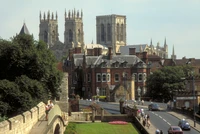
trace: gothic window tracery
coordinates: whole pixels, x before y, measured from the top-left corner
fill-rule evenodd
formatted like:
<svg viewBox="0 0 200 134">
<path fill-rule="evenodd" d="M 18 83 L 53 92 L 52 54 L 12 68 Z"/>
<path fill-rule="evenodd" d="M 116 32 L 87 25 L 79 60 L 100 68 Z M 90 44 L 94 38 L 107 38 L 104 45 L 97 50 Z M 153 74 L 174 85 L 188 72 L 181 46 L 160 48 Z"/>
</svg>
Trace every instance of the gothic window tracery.
<svg viewBox="0 0 200 134">
<path fill-rule="evenodd" d="M 120 40 L 123 41 L 123 24 L 121 24 L 121 31 L 120 36 Z"/>
<path fill-rule="evenodd" d="M 120 30 L 119 25 L 119 23 L 117 23 L 117 41 L 119 41 L 119 35 L 120 31 L 118 30 Z"/>
<path fill-rule="evenodd" d="M 111 26 L 108 22 L 107 27 L 107 41 L 111 41 Z"/>
<path fill-rule="evenodd" d="M 78 42 L 80 42 L 81 38 L 80 28 L 79 30 L 78 28 Z"/>
<path fill-rule="evenodd" d="M 48 43 L 48 34 L 46 30 L 44 33 L 44 42 Z"/>
<path fill-rule="evenodd" d="M 73 34 L 71 28 L 69 31 L 69 42 L 73 42 Z"/>
<path fill-rule="evenodd" d="M 104 24 L 101 24 L 101 41 L 105 41 L 105 35 Z"/>
</svg>

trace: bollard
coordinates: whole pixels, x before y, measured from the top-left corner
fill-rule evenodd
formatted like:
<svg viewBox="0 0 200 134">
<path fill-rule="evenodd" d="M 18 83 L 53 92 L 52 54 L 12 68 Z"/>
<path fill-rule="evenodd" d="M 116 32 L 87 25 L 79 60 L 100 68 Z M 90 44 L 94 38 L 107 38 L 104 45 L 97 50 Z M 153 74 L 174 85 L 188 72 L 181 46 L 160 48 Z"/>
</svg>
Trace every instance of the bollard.
<svg viewBox="0 0 200 134">
<path fill-rule="evenodd" d="M 103 122 L 104 114 L 104 110 L 105 109 L 101 108 L 101 122 Z"/>
</svg>

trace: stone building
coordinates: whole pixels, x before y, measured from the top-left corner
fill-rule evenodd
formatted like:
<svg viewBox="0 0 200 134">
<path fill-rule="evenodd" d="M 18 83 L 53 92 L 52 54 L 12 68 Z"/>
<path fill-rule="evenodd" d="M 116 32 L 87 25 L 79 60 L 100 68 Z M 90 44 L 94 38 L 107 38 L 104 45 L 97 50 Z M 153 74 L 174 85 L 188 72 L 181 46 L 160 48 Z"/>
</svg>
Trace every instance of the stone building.
<svg viewBox="0 0 200 134">
<path fill-rule="evenodd" d="M 162 58 L 167 59 L 168 59 L 168 46 L 166 42 L 166 39 L 165 39 L 163 47 L 161 47 L 159 42 L 158 41 L 157 46 L 154 46 L 152 42 L 152 41 L 151 39 L 150 45 L 146 44 L 129 45 L 125 46 L 120 46 L 119 51 L 120 54 L 123 55 L 127 54 L 129 50 L 129 48 L 135 48 L 136 53 L 148 52 L 146 53 L 150 56 L 151 55 L 156 55 Z"/>
<path fill-rule="evenodd" d="M 107 46 L 107 47 L 111 47 L 113 48 L 113 52 L 114 54 L 119 52 L 120 45 L 121 46 L 126 46 L 126 16 L 121 15 L 117 15 L 113 14 L 111 15 L 97 16 L 96 19 L 96 38 L 97 44 L 103 44 Z"/>
<path fill-rule="evenodd" d="M 42 40 L 47 43 L 49 49 L 53 50 L 54 53 L 57 59 L 60 60 L 64 57 L 66 57 L 69 48 L 82 48 L 79 50 L 83 51 L 84 45 L 84 40 L 83 21 L 83 12 L 81 11 L 82 12 L 76 11 L 75 9 L 70 11 L 68 11 L 68 14 L 65 10 L 64 18 L 65 16 L 65 24 L 64 39 L 64 43 L 59 40 L 58 25 L 58 16 L 56 12 L 55 18 L 53 13 L 51 14 L 48 10 L 47 15 L 44 13 L 42 18 L 42 14 L 40 13 L 39 38 L 39 40 Z"/>
</svg>

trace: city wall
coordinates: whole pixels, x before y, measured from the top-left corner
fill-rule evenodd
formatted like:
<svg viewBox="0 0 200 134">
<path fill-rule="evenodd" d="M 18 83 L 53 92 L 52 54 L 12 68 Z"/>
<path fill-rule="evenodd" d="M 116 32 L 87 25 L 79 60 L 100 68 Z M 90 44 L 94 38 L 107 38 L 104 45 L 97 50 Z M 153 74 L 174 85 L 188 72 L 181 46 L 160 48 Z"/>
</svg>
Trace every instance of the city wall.
<svg viewBox="0 0 200 134">
<path fill-rule="evenodd" d="M 2 122 L 0 122 L 0 134 L 28 134 L 32 128 L 38 121 L 40 119 L 45 116 L 45 104 L 42 102 L 40 102 L 37 106 L 32 108 L 32 109 L 14 117 L 10 118 L 9 119 Z"/>
</svg>

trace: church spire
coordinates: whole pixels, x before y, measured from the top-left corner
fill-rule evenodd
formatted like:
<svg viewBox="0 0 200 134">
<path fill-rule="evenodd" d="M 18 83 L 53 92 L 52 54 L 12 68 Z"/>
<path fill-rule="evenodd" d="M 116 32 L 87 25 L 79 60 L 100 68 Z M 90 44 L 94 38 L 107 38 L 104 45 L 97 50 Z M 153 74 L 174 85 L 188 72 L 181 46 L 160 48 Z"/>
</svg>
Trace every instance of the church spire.
<svg viewBox="0 0 200 134">
<path fill-rule="evenodd" d="M 176 58 L 174 47 L 174 44 L 173 47 L 171 58 L 173 60 L 177 59 Z"/>
<path fill-rule="evenodd" d="M 58 19 L 57 10 L 56 12 L 56 21 Z"/>
<path fill-rule="evenodd" d="M 81 18 L 83 18 L 83 12 L 81 8 Z"/>
<path fill-rule="evenodd" d="M 41 12 L 40 10 L 40 22 L 42 18 Z"/>
<path fill-rule="evenodd" d="M 152 43 L 152 39 L 151 37 L 150 46 L 154 45 Z"/>
<path fill-rule="evenodd" d="M 168 45 L 166 43 L 166 36 L 165 38 L 164 45 Z"/>
</svg>

